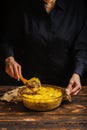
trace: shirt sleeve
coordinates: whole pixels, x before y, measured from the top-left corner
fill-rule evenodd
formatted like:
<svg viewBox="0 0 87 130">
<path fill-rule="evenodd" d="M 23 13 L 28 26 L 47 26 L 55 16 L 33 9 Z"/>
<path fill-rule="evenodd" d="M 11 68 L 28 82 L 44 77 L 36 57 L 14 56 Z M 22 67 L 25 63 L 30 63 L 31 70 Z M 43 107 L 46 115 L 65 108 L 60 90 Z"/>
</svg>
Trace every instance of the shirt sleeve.
<svg viewBox="0 0 87 130">
<path fill-rule="evenodd" d="M 75 64 L 74 73 L 76 73 L 80 75 L 81 77 L 87 68 L 87 16 L 84 23 L 84 24 L 81 30 L 77 39 L 75 43 L 74 49 L 75 57 Z"/>
<path fill-rule="evenodd" d="M 19 46 L 19 42 L 21 42 L 21 40 L 23 32 L 23 10 L 22 6 L 16 6 L 15 8 L 14 6 L 14 10 L 13 8 L 11 12 L 10 12 L 4 25 L 4 33 L 0 47 L 1 52 L 2 56 L 4 59 L 10 56 L 13 56 L 14 58 L 14 47 L 17 46 L 17 47 Z"/>
</svg>

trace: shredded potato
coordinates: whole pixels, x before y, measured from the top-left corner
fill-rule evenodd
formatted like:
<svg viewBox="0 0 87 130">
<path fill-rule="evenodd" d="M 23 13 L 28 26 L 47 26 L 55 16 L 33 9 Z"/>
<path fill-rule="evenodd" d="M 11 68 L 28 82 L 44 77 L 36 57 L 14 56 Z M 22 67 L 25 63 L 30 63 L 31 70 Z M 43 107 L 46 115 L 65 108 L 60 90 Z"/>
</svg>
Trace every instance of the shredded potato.
<svg viewBox="0 0 87 130">
<path fill-rule="evenodd" d="M 41 111 L 50 110 L 55 108 L 60 105 L 60 104 L 62 100 L 62 94 L 61 89 L 55 87 L 41 86 L 40 90 L 37 90 L 39 91 L 35 94 L 28 94 L 24 93 L 23 96 L 23 102 L 26 107 L 31 109 Z"/>
<path fill-rule="evenodd" d="M 38 99 L 42 100 L 43 98 L 43 100 L 47 99 L 51 99 L 56 98 L 61 96 L 62 94 L 60 89 L 57 89 L 49 87 L 41 87 L 41 89 L 35 94 L 28 94 L 30 95 L 26 94 L 23 94 L 24 97 L 31 99 L 36 99 L 34 100 Z"/>
</svg>

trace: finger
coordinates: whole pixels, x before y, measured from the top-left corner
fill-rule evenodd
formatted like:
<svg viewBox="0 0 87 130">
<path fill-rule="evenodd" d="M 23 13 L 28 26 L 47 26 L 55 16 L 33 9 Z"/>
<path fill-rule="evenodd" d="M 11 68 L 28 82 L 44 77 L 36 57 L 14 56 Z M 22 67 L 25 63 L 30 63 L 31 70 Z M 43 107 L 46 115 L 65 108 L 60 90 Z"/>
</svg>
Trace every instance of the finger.
<svg viewBox="0 0 87 130">
<path fill-rule="evenodd" d="M 16 65 L 12 66 L 14 67 L 14 73 L 15 79 L 19 80 L 19 73 L 18 66 Z"/>
<path fill-rule="evenodd" d="M 67 87 L 66 92 L 69 96 L 71 92 Z"/>
<path fill-rule="evenodd" d="M 75 86 L 72 91 L 72 93 L 74 93 L 78 90 L 81 89 L 81 86 Z"/>
<path fill-rule="evenodd" d="M 77 91 L 73 93 L 73 95 L 77 95 L 80 91 L 82 89 L 77 90 Z"/>
<path fill-rule="evenodd" d="M 81 86 L 79 86 L 75 87 L 72 91 L 72 95 L 76 95 L 81 89 Z"/>
<path fill-rule="evenodd" d="M 6 67 L 6 73 L 12 77 L 13 79 L 14 77 L 14 73 L 13 68 L 10 64 L 7 69 Z"/>
<path fill-rule="evenodd" d="M 68 92 L 69 91 L 70 94 L 72 91 L 73 82 L 69 82 L 68 86 L 67 87 Z"/>
<path fill-rule="evenodd" d="M 22 73 L 21 66 L 18 66 L 18 71 L 19 75 L 18 80 L 20 80 L 20 78 L 22 75 Z"/>
</svg>

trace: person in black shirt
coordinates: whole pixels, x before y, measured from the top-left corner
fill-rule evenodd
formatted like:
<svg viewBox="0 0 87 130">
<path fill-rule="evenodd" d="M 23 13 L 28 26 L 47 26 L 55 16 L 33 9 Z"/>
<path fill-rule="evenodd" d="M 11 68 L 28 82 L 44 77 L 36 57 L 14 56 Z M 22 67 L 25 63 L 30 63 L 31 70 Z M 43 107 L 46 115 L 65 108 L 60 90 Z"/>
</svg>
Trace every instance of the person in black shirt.
<svg viewBox="0 0 87 130">
<path fill-rule="evenodd" d="M 7 24 L 6 29 L 5 27 L 7 33 L 5 33 L 1 47 L 3 54 L 6 66 L 5 70 L 9 76 L 10 75 L 13 78 L 20 80 L 20 76 L 23 74 L 26 78 L 37 77 L 41 80 L 42 83 L 51 84 L 60 86 L 65 87 L 69 91 L 71 95 L 76 95 L 81 89 L 81 78 L 87 68 L 87 19 L 86 8 L 83 0 L 31 0 L 27 1 L 25 0 L 25 1 L 22 6 L 21 6 L 17 8 L 12 12 Z M 20 63 L 16 60 L 15 53 L 15 48 L 22 48 L 23 52 L 21 56 L 22 60 L 22 64 L 18 64 Z"/>
</svg>

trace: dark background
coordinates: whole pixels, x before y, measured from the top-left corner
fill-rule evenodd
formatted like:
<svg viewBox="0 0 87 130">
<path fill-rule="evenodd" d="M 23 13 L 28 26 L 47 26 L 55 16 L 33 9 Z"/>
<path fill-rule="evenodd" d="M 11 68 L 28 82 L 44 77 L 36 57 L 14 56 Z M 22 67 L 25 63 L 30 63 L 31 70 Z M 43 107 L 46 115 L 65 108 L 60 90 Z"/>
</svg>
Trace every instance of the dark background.
<svg viewBox="0 0 87 130">
<path fill-rule="evenodd" d="M 18 6 L 19 6 L 20 2 L 24 2 L 20 0 L 13 0 L 11 1 L 7 0 L 9 1 L 3 0 L 4 1 L 0 2 L 0 8 L 1 6 L 0 10 L 1 8 L 0 15 L 0 20 L 1 20 L 0 24 L 1 22 L 0 27 L 0 42 L 2 42 L 2 40 L 5 30 L 5 26 L 7 21 L 10 16 L 11 11 Z M 5 67 L 4 62 L 1 55 L 0 56 L 0 85 L 23 85 L 20 80 L 19 82 L 14 79 L 13 79 L 8 75 L 5 73 Z M 87 70 L 83 76 L 82 81 L 82 85 L 87 85 Z M 18 55 L 21 55 L 21 50 L 20 52 L 21 48 L 17 48 L 16 51 L 16 56 L 19 61 L 20 65 L 21 63 L 21 59 L 19 59 Z M 87 7 L 87 0 L 84 0 L 84 1 Z"/>
<path fill-rule="evenodd" d="M 0 2 L 1 11 L 0 12 L 0 20 L 1 20 L 0 24 L 1 22 L 0 27 L 0 42 L 2 42 L 3 36 L 5 31 L 5 27 L 8 20 L 10 16 L 10 14 L 14 8 L 17 8 L 15 7 L 19 6 L 20 2 L 24 2 L 20 0 L 11 0 L 13 1 L 8 0 L 4 0 Z M 3 60 L 2 57 L 1 52 L 0 55 L 0 85 L 19 85 L 23 83 L 16 81 L 16 80 L 11 78 L 10 76 L 5 73 L 5 65 Z M 17 56 L 21 54 L 19 53 L 21 49 L 22 48 L 17 48 L 16 51 L 16 56 L 19 57 Z"/>
</svg>

